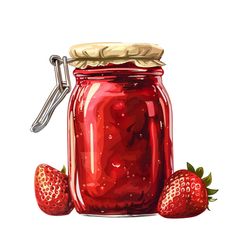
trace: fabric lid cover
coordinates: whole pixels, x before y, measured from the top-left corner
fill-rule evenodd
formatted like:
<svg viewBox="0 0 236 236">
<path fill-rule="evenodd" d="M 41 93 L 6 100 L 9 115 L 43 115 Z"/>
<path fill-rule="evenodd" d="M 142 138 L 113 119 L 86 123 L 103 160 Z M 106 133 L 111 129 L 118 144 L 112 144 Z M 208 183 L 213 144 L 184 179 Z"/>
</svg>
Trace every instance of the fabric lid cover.
<svg viewBox="0 0 236 236">
<path fill-rule="evenodd" d="M 166 65 L 160 60 L 165 50 L 156 44 L 140 43 L 89 43 L 87 44 L 81 44 L 75 45 L 71 47 L 69 53 L 74 61 L 70 62 L 70 65 L 74 66 L 78 68 L 84 69 L 88 66 L 96 67 L 97 66 L 105 66 L 110 63 L 117 64 L 122 64 L 128 62 L 133 62 L 136 66 L 141 67 L 156 67 Z"/>
</svg>

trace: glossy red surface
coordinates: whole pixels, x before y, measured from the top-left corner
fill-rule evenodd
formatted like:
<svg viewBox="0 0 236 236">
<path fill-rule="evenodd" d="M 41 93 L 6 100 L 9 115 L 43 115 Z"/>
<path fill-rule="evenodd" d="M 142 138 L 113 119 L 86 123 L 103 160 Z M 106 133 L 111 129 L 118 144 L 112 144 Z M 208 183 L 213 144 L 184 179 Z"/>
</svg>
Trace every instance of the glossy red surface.
<svg viewBox="0 0 236 236">
<path fill-rule="evenodd" d="M 170 102 L 166 91 L 162 84 L 163 69 L 159 67 L 153 68 L 140 68 L 130 63 L 120 65 L 109 65 L 105 67 L 88 68 L 84 70 L 75 69 L 74 73 L 77 82 L 70 99 L 68 114 L 68 146 L 69 168 L 69 178 L 72 197 L 76 210 L 80 213 L 89 214 L 110 215 L 145 214 L 156 213 L 157 202 L 165 180 L 172 174 L 172 118 Z"/>
</svg>

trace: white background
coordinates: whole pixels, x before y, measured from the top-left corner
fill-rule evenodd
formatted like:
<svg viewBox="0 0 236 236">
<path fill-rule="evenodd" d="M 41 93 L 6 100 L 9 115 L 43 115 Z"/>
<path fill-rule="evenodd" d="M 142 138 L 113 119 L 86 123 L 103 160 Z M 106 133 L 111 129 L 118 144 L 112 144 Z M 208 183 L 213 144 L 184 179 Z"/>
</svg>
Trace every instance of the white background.
<svg viewBox="0 0 236 236">
<path fill-rule="evenodd" d="M 235 32 L 236 14 L 236 6 L 233 0 L 195 1 L 156 1 L 121 1 L 102 0 L 96 1 L 31 1 L 27 0 L 15 1 L 8 0 L 0 2 L 0 106 L 1 110 L 0 135 L 1 139 L 0 154 L 0 218 L 0 235 L 95 235 L 174 235 L 225 234 L 232 235 L 235 230 L 235 176 L 236 140 L 235 136 L 236 128 L 236 92 L 236 36 Z M 200 165 L 205 166 L 206 172 L 213 171 L 213 187 L 221 189 L 217 194 L 218 201 L 210 205 L 211 211 L 194 218 L 173 220 L 158 216 L 133 218 L 102 218 L 81 216 L 74 211 L 69 216 L 57 217 L 48 216 L 40 211 L 35 200 L 33 185 L 34 172 L 37 165 L 45 162 L 60 169 L 66 161 L 66 116 L 68 97 L 59 106 L 46 129 L 36 135 L 28 130 L 54 84 L 54 73 L 48 59 L 51 54 L 68 55 L 68 48 L 74 44 L 99 41 L 142 42 L 158 43 L 166 49 L 162 60 L 167 64 L 164 69 L 165 73 L 163 80 L 172 100 L 174 115 L 174 135 L 175 169 L 184 168 L 187 160 L 196 166 Z"/>
</svg>

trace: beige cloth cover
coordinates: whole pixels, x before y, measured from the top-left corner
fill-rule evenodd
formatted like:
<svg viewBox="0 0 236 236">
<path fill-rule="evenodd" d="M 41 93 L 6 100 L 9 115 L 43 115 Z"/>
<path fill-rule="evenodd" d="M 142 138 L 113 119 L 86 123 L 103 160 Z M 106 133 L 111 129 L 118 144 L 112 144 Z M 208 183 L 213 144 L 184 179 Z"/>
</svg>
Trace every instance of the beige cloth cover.
<svg viewBox="0 0 236 236">
<path fill-rule="evenodd" d="M 71 47 L 69 53 L 72 58 L 76 60 L 70 62 L 70 65 L 83 69 L 89 66 L 95 67 L 98 66 L 105 66 L 110 63 L 117 64 L 122 64 L 128 62 L 133 62 L 136 66 L 141 67 L 154 67 L 166 65 L 160 60 L 164 52 L 164 50 L 156 44 L 138 43 L 130 44 L 132 43 L 89 43 L 87 44 L 81 44 L 75 45 Z"/>
</svg>

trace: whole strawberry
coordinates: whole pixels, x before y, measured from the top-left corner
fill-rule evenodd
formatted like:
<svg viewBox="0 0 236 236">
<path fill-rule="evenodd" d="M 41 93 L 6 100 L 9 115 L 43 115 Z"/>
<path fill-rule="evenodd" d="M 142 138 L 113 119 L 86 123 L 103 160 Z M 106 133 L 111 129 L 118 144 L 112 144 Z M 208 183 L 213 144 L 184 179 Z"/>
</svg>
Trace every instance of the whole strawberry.
<svg viewBox="0 0 236 236">
<path fill-rule="evenodd" d="M 191 164 L 187 163 L 187 170 L 180 170 L 171 175 L 167 181 L 160 196 L 158 204 L 158 212 L 161 216 L 169 218 L 177 218 L 192 217 L 198 215 L 207 209 L 209 202 L 217 201 L 210 196 L 214 194 L 219 190 L 217 190 L 206 188 L 211 184 L 212 180 L 211 172 L 206 178 L 201 179 L 203 175 L 204 171 L 202 167 L 200 167 L 195 170 Z"/>
<path fill-rule="evenodd" d="M 68 182 L 68 178 L 66 174 L 65 165 L 61 171 L 61 172 L 50 166 L 45 164 L 41 164 L 36 168 L 34 185 L 36 198 L 38 205 L 42 211 L 50 215 L 64 215 L 68 214 L 72 211 L 74 207 L 71 198 L 69 190 Z"/>
</svg>

